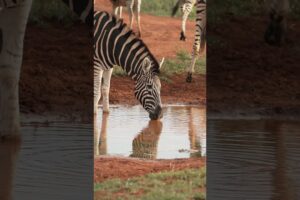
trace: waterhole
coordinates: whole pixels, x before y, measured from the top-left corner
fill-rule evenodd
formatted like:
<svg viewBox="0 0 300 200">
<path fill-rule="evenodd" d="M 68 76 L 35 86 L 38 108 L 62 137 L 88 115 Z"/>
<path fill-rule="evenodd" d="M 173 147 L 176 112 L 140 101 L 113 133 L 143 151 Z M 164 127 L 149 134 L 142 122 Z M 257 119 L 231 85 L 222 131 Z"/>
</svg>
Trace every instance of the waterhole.
<svg viewBox="0 0 300 200">
<path fill-rule="evenodd" d="M 206 116 L 205 109 L 197 106 L 184 106 L 170 105 L 163 108 L 163 118 L 159 120 L 150 120 L 146 111 L 140 106 L 132 106 L 128 107 L 122 106 L 117 106 L 111 107 L 109 114 L 102 114 L 100 108 L 100 113 L 95 126 L 94 155 L 105 155 L 122 156 L 152 159 L 163 159 L 184 158 L 205 156 L 206 152 Z"/>
</svg>

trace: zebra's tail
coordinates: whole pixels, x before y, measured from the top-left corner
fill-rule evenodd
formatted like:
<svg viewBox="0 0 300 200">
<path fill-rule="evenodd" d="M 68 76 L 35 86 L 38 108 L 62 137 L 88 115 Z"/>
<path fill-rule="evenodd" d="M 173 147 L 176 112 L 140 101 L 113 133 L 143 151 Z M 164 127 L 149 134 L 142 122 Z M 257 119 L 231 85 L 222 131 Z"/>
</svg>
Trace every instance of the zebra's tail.
<svg viewBox="0 0 300 200">
<path fill-rule="evenodd" d="M 172 17 L 174 17 L 179 7 L 180 1 L 181 0 L 178 0 L 176 4 L 173 8 L 172 13 Z"/>
</svg>

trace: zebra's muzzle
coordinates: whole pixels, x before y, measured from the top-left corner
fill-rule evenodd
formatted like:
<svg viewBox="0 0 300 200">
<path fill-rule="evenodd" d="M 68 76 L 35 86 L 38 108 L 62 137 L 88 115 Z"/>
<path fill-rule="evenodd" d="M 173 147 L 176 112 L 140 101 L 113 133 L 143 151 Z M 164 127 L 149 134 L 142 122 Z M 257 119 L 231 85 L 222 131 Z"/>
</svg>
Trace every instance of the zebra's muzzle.
<svg viewBox="0 0 300 200">
<path fill-rule="evenodd" d="M 163 117 L 162 109 L 161 106 L 157 106 L 154 112 L 149 114 L 149 116 L 151 120 L 155 120 L 159 119 Z"/>
</svg>

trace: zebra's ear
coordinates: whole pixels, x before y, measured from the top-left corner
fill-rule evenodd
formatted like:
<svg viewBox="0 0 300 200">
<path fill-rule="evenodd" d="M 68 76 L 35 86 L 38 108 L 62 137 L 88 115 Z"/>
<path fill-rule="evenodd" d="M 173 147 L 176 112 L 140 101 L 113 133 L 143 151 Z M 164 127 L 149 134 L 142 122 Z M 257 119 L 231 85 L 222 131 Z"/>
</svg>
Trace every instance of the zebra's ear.
<svg viewBox="0 0 300 200">
<path fill-rule="evenodd" d="M 146 73 L 150 71 L 151 66 L 151 62 L 149 58 L 147 57 L 145 58 L 144 58 L 142 66 L 143 66 L 143 70 L 145 74 Z"/>
<path fill-rule="evenodd" d="M 164 56 L 160 62 L 159 67 L 160 71 L 164 62 L 164 58 L 165 60 Z"/>
</svg>

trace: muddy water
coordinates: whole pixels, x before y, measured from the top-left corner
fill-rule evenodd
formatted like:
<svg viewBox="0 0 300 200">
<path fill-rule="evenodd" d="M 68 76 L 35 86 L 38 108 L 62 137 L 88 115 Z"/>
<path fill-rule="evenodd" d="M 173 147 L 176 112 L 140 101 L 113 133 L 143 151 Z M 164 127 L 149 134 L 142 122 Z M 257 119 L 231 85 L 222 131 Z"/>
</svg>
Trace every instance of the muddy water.
<svg viewBox="0 0 300 200">
<path fill-rule="evenodd" d="M 140 106 L 127 107 L 119 106 L 111 107 L 110 114 L 102 114 L 100 109 L 100 113 L 96 126 L 94 151 L 95 155 L 106 155 L 125 156 L 152 159 L 161 159 L 184 158 L 203 156 L 206 156 L 206 123 L 205 110 L 204 108 L 189 106 L 171 106 L 165 106 L 163 119 L 156 121 L 149 120 L 147 112 Z"/>
<path fill-rule="evenodd" d="M 208 193 L 209 199 L 220 200 L 228 199 L 235 200 L 245 199 L 248 200 L 256 199 L 261 200 L 300 200 L 300 121 L 281 121 L 259 120 L 260 121 L 250 120 L 235 121 L 227 120 L 208 120 L 208 139 L 209 143 L 208 150 Z"/>
<path fill-rule="evenodd" d="M 31 123 L 22 125 L 22 142 L 16 142 L 6 141 L 0 143 L 0 200 L 32 200 L 36 199 L 53 200 L 64 200 L 71 199 L 73 200 L 92 199 L 93 179 L 93 168 L 92 163 L 93 151 L 92 147 L 93 143 L 92 128 L 94 126 L 86 124 L 62 123 Z"/>
</svg>

